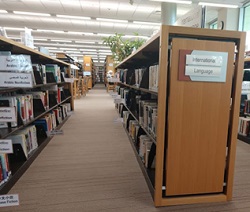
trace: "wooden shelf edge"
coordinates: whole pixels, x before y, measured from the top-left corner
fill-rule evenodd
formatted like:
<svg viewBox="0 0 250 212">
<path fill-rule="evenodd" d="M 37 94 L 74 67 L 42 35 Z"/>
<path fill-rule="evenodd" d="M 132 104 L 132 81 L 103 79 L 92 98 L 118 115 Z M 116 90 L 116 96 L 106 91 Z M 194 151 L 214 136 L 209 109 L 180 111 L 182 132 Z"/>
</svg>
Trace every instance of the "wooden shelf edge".
<svg viewBox="0 0 250 212">
<path fill-rule="evenodd" d="M 135 86 L 126 84 L 121 82 L 119 82 L 117 83 L 127 87 L 137 90 L 144 91 L 142 92 L 150 93 L 156 95 L 158 95 L 158 92 L 153 91 L 148 89 L 143 88 L 139 88 Z"/>
<path fill-rule="evenodd" d="M 140 126 L 145 132 L 154 143 L 157 144 L 156 139 L 155 141 L 155 137 L 154 139 L 153 136 L 140 124 L 138 120 L 126 105 L 127 104 L 122 103 L 126 108 L 128 111 L 138 123 Z"/>
<path fill-rule="evenodd" d="M 1 186 L 0 191 L 0 195 L 7 194 L 9 191 L 21 177 L 26 171 L 37 157 L 49 142 L 53 137 L 53 136 L 45 139 L 39 147 L 35 150 L 34 151 L 30 157 L 24 163 L 13 176 L 11 176 L 9 180 L 3 185 Z M 66 122 L 69 118 L 71 116 L 67 116 L 63 121 L 63 122 L 58 125 L 56 129 L 60 129 Z"/>
<path fill-rule="evenodd" d="M 154 192 L 155 190 L 151 180 L 150 181 L 150 177 L 148 175 L 146 168 L 142 162 L 141 159 L 138 154 L 133 141 L 132 139 L 125 128 L 123 124 L 123 126 L 125 131 L 128 137 L 133 150 L 135 154 L 135 156 L 137 160 L 142 172 L 144 176 L 150 192 L 153 199 L 154 197 Z"/>
<path fill-rule="evenodd" d="M 210 195 L 203 195 L 188 197 L 183 197 L 167 198 L 162 198 L 162 199 L 159 205 L 155 205 L 156 207 L 163 206 L 170 206 L 188 204 L 205 203 L 226 202 L 224 201 L 227 201 L 227 196 L 224 194 L 212 194 Z"/>
</svg>

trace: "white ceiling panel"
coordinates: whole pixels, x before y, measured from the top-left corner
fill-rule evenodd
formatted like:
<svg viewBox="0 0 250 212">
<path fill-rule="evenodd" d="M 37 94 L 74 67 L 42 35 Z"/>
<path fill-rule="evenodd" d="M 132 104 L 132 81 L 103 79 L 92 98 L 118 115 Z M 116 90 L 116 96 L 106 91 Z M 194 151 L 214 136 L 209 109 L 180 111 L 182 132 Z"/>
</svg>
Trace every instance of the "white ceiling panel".
<svg viewBox="0 0 250 212">
<path fill-rule="evenodd" d="M 117 1 L 111 0 L 0 0 L 0 9 L 9 11 L 7 14 L 0 14 L 0 26 L 7 27 L 15 27 L 22 28 L 26 27 L 33 29 L 32 34 L 35 39 L 47 39 L 47 41 L 43 41 L 40 45 L 46 45 L 53 48 L 61 47 L 63 45 L 68 47 L 70 43 L 64 44 L 60 42 L 52 41 L 50 40 L 64 40 L 88 42 L 100 42 L 102 46 L 102 38 L 106 35 L 117 33 L 128 35 L 133 35 L 135 32 L 142 36 L 151 36 L 155 30 L 159 30 L 159 26 L 152 25 L 136 24 L 132 21 L 152 22 L 159 23 L 161 22 L 161 3 L 147 0 L 121 0 Z M 177 18 L 187 12 L 192 8 L 197 6 L 198 0 L 193 0 L 193 5 L 177 5 Z M 18 11 L 40 13 L 47 13 L 52 15 L 48 17 L 30 16 L 17 14 L 13 14 L 13 11 Z M 207 20 L 208 22 L 217 18 L 218 10 L 219 8 L 208 7 L 207 16 Z M 218 3 L 239 4 L 244 0 L 206 0 L 206 1 Z M 13 31 L 8 29 L 7 34 L 11 37 L 20 37 L 20 30 Z M 52 30 L 57 30 L 65 33 L 54 33 L 46 31 L 40 32 L 35 29 Z M 113 22 L 101 21 L 96 20 L 96 18 L 100 18 L 113 19 Z M 64 17 L 56 17 L 56 15 L 79 16 L 74 18 Z M 128 23 L 118 23 L 114 20 L 128 20 Z M 72 42 L 71 46 L 78 46 L 81 44 Z M 83 20 L 82 17 L 90 17 L 92 20 Z M 83 35 L 83 33 L 92 33 L 92 35 Z M 91 47 L 95 49 L 96 47 Z"/>
</svg>

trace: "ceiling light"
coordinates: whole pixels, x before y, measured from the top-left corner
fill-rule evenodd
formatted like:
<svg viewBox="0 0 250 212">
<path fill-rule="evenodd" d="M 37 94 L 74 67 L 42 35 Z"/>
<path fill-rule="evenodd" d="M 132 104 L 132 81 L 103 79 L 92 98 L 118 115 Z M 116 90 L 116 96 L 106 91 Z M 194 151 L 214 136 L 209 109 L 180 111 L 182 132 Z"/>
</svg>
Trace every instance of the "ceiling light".
<svg viewBox="0 0 250 212">
<path fill-rule="evenodd" d="M 64 31 L 56 30 L 51 30 L 41 29 L 37 29 L 38 32 L 46 32 L 59 33 L 64 33 Z"/>
<path fill-rule="evenodd" d="M 7 37 L 10 39 L 16 40 L 20 40 L 22 38 L 14 37 Z"/>
<path fill-rule="evenodd" d="M 73 41 L 65 40 L 52 40 L 50 41 L 57 42 L 64 42 L 71 43 Z"/>
<path fill-rule="evenodd" d="M 137 35 L 139 36 L 133 35 L 125 35 L 122 37 L 127 38 L 138 38 L 147 39 L 150 37 L 145 36 L 141 36 Z"/>
<path fill-rule="evenodd" d="M 47 41 L 47 39 L 39 38 L 33 38 L 34 41 Z"/>
<path fill-rule="evenodd" d="M 82 51 L 87 52 L 87 51 L 92 52 L 98 51 L 95 49 L 82 49 Z"/>
<path fill-rule="evenodd" d="M 20 31 L 24 31 L 25 29 L 24 28 L 20 28 L 8 27 L 4 27 L 4 29 L 9 30 Z"/>
<path fill-rule="evenodd" d="M 0 13 L 7 14 L 5 13 L 9 13 L 5 10 L 0 10 Z"/>
<path fill-rule="evenodd" d="M 164 2 L 173 3 L 188 4 L 192 4 L 192 1 L 177 0 L 149 0 L 149 1 Z"/>
<path fill-rule="evenodd" d="M 63 48 L 65 47 L 59 49 L 66 50 L 79 50 L 76 48 Z"/>
<path fill-rule="evenodd" d="M 96 42 L 83 41 L 75 41 L 75 43 L 83 43 L 84 44 L 85 43 L 90 44 L 94 44 Z"/>
<path fill-rule="evenodd" d="M 14 14 L 31 15 L 36 16 L 52 16 L 50 14 L 44 13 L 39 13 L 29 12 L 17 11 L 13 11 Z"/>
<path fill-rule="evenodd" d="M 83 35 L 83 32 L 79 32 L 69 31 L 66 33 L 71 34 L 76 34 Z"/>
<path fill-rule="evenodd" d="M 222 4 L 213 3 L 203 2 L 199 2 L 199 5 L 205 6 L 218 7 L 234 8 L 238 8 L 240 6 L 236 5 Z"/>
<path fill-rule="evenodd" d="M 137 21 L 133 21 L 133 23 L 137 24 L 148 25 L 155 25 L 159 26 L 162 24 L 160 23 L 146 22 Z"/>
<path fill-rule="evenodd" d="M 56 47 L 47 47 L 45 48 L 52 49 L 59 49 Z"/>
<path fill-rule="evenodd" d="M 128 23 L 128 20 L 125 20 L 113 19 L 100 18 L 96 18 L 97 21 L 102 21 L 113 22 L 117 22 Z"/>
<path fill-rule="evenodd" d="M 109 36 L 113 36 L 115 34 L 109 34 L 97 33 L 98 36 L 108 37 Z"/>
<path fill-rule="evenodd" d="M 56 15 L 56 17 L 63 18 L 76 19 L 90 20 L 91 18 L 90 17 L 78 16 L 63 15 L 62 15 Z"/>
<path fill-rule="evenodd" d="M 84 32 L 82 33 L 85 35 L 94 35 L 94 33 Z"/>
</svg>

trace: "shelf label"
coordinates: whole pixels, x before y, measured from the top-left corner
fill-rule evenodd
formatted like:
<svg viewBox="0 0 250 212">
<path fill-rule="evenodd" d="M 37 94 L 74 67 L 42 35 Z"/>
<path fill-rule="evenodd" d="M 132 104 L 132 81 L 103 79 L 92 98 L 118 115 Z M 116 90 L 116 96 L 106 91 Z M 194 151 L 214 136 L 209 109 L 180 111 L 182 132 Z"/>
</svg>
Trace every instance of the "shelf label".
<svg viewBox="0 0 250 212">
<path fill-rule="evenodd" d="M 8 154 L 13 153 L 13 149 L 12 140 L 9 139 L 3 140 L 1 138 L 0 143 L 0 154 Z"/>
<path fill-rule="evenodd" d="M 242 93 L 250 93 L 250 82 L 248 81 L 243 81 L 242 84 Z"/>
<path fill-rule="evenodd" d="M 33 81 L 31 73 L 25 73 L 1 72 L 0 85 L 0 87 L 15 87 L 28 88 L 33 87 Z"/>
<path fill-rule="evenodd" d="M 14 194 L 12 195 L 0 195 L 0 207 L 5 207 L 14 206 L 18 206 L 19 204 L 19 196 L 18 194 Z"/>
<path fill-rule="evenodd" d="M 88 63 L 85 64 L 87 65 L 85 66 L 90 67 L 90 64 Z"/>
<path fill-rule="evenodd" d="M 48 136 L 61 135 L 65 134 L 64 133 L 63 130 L 52 130 L 54 131 L 47 132 Z"/>
<path fill-rule="evenodd" d="M 212 82 L 226 82 L 226 78 L 228 58 L 228 52 L 200 51 L 202 50 L 183 50 L 181 49 L 179 53 L 179 70 L 178 79 L 181 81 L 189 81 Z"/>
<path fill-rule="evenodd" d="M 1 55 L 0 58 L 0 70 L 5 71 L 17 71 L 21 72 L 23 71 L 27 71 L 31 72 L 33 70 L 30 56 L 28 55 L 12 55 L 4 56 L 6 55 Z"/>
<path fill-rule="evenodd" d="M 15 108 L 13 107 L 0 107 L 0 122 L 16 122 L 17 120 L 16 111 L 15 113 Z"/>
<path fill-rule="evenodd" d="M 113 63 L 109 63 L 109 66 L 112 67 L 113 67 Z"/>
</svg>

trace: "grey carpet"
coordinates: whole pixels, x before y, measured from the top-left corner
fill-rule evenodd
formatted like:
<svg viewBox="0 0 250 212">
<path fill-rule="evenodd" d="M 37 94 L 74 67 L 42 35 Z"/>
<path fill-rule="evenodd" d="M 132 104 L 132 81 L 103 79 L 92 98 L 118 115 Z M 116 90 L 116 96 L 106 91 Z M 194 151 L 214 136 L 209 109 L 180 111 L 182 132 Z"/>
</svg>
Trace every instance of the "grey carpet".
<svg viewBox="0 0 250 212">
<path fill-rule="evenodd" d="M 19 194 L 20 198 L 20 206 L 16 207 L 12 207 L 0 208 L 0 211 L 46 212 L 59 211 L 77 211 L 130 212 L 179 211 L 197 212 L 202 211 L 250 211 L 250 146 L 242 142 L 238 142 L 234 192 L 234 197 L 232 202 L 208 204 L 188 205 L 158 208 L 154 208 L 151 196 L 132 149 L 121 123 L 115 121 L 118 116 L 111 98 L 107 93 L 102 85 L 97 85 L 84 97 L 75 101 L 75 111 L 63 127 L 64 132 L 63 136 L 55 136 L 9 193 L 12 194 Z"/>
</svg>

